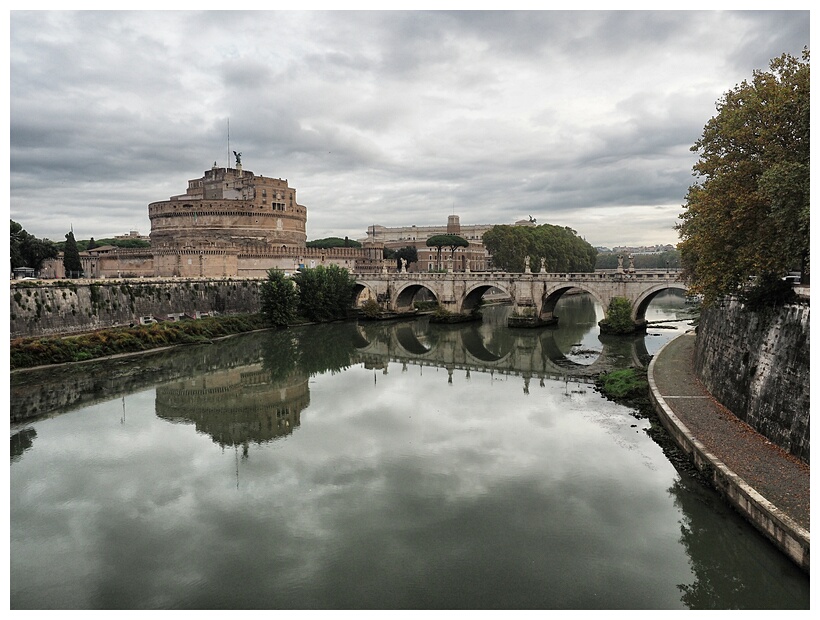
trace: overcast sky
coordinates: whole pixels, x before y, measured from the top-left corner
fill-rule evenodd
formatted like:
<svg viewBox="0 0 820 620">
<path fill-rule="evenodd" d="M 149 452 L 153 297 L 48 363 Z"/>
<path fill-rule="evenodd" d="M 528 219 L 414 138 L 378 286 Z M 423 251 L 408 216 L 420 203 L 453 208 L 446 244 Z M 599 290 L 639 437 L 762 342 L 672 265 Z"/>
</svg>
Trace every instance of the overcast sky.
<svg viewBox="0 0 820 620">
<path fill-rule="evenodd" d="M 213 165 L 235 165 L 229 151 L 241 151 L 243 168 L 259 175 L 287 179 L 308 211 L 307 239 L 335 236 L 364 237 L 368 226 L 438 225 L 457 213 L 463 224 L 508 224 L 532 215 L 538 222 L 572 227 L 591 244 L 607 246 L 677 243 L 676 225 L 697 156 L 690 151 L 723 94 L 785 52 L 797 56 L 809 44 L 810 11 L 764 12 L 553 12 L 12 12 L 10 16 L 10 216 L 33 235 L 61 241 L 71 226 L 79 239 L 108 237 L 135 229 L 149 234 L 148 203 L 184 193 L 189 179 L 198 178 Z"/>
</svg>

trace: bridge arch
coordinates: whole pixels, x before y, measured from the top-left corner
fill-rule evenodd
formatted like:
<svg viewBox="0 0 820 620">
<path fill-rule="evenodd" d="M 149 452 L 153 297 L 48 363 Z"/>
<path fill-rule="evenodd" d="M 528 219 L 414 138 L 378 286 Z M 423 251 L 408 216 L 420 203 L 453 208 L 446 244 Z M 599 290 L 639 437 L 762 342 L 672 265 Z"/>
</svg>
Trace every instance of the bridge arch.
<svg viewBox="0 0 820 620">
<path fill-rule="evenodd" d="M 390 306 L 398 311 L 403 311 L 412 309 L 414 300 L 419 293 L 423 291 L 429 292 L 437 302 L 440 298 L 438 293 L 431 287 L 423 283 L 415 282 L 410 282 L 405 285 L 397 289 Z"/>
<path fill-rule="evenodd" d="M 357 308 L 370 299 L 377 300 L 377 294 L 372 287 L 364 283 L 358 281 L 354 284 L 352 305 Z"/>
<path fill-rule="evenodd" d="M 493 289 L 501 290 L 504 294 L 511 298 L 513 297 L 512 293 L 502 282 L 494 282 L 492 283 L 479 283 L 467 288 L 461 300 L 460 307 L 458 311 L 464 313 L 468 313 L 475 309 L 485 293 Z"/>
<path fill-rule="evenodd" d="M 548 320 L 554 318 L 554 310 L 557 303 L 563 295 L 572 289 L 578 289 L 590 294 L 595 301 L 600 304 L 605 313 L 607 309 L 607 305 L 596 289 L 582 282 L 569 284 L 561 284 L 545 289 L 541 301 L 541 307 L 539 316 L 543 320 Z"/>
<path fill-rule="evenodd" d="M 686 292 L 687 288 L 682 282 L 671 281 L 658 284 L 642 292 L 634 303 L 632 311 L 632 320 L 636 323 L 644 323 L 646 311 L 652 300 L 660 293 L 671 290 L 676 290 Z"/>
</svg>

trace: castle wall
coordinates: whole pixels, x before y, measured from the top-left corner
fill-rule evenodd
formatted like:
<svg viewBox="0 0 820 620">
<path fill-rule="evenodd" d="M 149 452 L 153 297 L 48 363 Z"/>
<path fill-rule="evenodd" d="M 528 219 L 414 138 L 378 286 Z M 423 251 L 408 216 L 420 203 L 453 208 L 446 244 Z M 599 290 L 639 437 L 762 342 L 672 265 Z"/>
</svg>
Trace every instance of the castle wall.
<svg viewBox="0 0 820 620">
<path fill-rule="evenodd" d="M 157 202 L 149 205 L 149 217 L 151 221 L 151 244 L 153 248 L 170 247 L 182 248 L 188 246 L 196 248 L 217 245 L 240 246 L 248 244 L 273 245 L 304 245 L 306 241 L 305 225 L 307 216 L 304 208 L 280 211 L 235 200 L 221 200 L 221 201 L 180 203 L 172 201 Z"/>
<path fill-rule="evenodd" d="M 12 283 L 10 299 L 10 338 L 75 333 L 110 327 L 134 325 L 157 318 L 166 320 L 171 316 L 187 315 L 195 317 L 216 313 L 227 314 L 256 313 L 260 308 L 259 290 L 262 280 L 202 279 L 179 281 L 160 279 L 126 281 L 100 280 L 77 283 L 70 281 Z"/>
</svg>

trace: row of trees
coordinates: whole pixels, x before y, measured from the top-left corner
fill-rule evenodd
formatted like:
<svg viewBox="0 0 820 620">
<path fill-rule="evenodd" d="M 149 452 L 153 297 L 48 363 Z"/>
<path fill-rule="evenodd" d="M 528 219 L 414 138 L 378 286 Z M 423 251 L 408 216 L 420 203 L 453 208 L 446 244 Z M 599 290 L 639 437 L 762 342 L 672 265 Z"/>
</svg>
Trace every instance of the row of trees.
<svg viewBox="0 0 820 620">
<path fill-rule="evenodd" d="M 320 248 L 324 249 L 331 248 L 344 247 L 361 248 L 363 244 L 354 240 L 350 240 L 347 236 L 343 239 L 339 237 L 329 237 L 320 239 L 308 241 L 306 243 L 306 247 L 313 248 Z"/>
<path fill-rule="evenodd" d="M 23 229 L 22 225 L 10 219 L 10 249 L 11 269 L 22 267 L 32 268 L 35 272 L 39 272 L 46 260 L 57 258 L 61 251 L 63 255 L 63 264 L 67 277 L 79 277 L 83 271 L 80 256 L 81 252 L 105 245 L 110 245 L 123 248 L 139 248 L 150 247 L 150 243 L 141 239 L 118 239 L 108 238 L 97 241 L 92 237 L 88 240 L 77 240 L 74 235 L 73 230 L 65 235 L 65 241 L 54 242 L 46 238 L 38 239 Z"/>
<path fill-rule="evenodd" d="M 524 272 L 527 256 L 529 261 L 532 271 L 540 271 L 541 258 L 545 259 L 547 270 L 553 272 L 590 272 L 595 270 L 597 250 L 583 239 L 572 228 L 546 224 L 533 227 L 502 225 L 494 226 L 483 235 L 484 244 L 493 257 L 494 265 L 501 270 L 515 272 Z"/>
<path fill-rule="evenodd" d="M 636 269 L 679 269 L 681 266 L 680 254 L 677 250 L 673 250 L 659 253 L 647 254 L 634 254 L 634 265 Z M 610 252 L 606 252 L 597 254 L 595 268 L 598 269 L 616 269 L 618 266 L 618 253 Z M 624 256 L 623 265 L 625 268 L 628 264 L 627 256 Z"/>
<path fill-rule="evenodd" d="M 291 278 L 286 277 L 284 272 L 273 269 L 269 270 L 267 279 L 263 284 L 261 290 L 261 312 L 272 326 L 283 327 L 293 323 L 298 317 L 311 322 L 327 322 L 346 318 L 353 301 L 355 290 L 355 280 L 347 270 L 334 265 L 301 269 Z"/>
<path fill-rule="evenodd" d="M 810 166 L 810 80 L 809 51 L 804 49 L 801 60 L 786 54 L 771 61 L 769 71 L 755 71 L 750 82 L 745 81 L 724 95 L 717 105 L 718 114 L 707 122 L 701 137 L 690 150 L 700 154 L 693 170 L 697 180 L 689 189 L 678 229 L 684 277 L 693 292 L 703 294 L 706 304 L 723 295 L 736 293 L 754 279 L 758 286 L 779 288 L 783 275 L 792 270 L 802 270 L 804 282 L 808 279 L 810 251 L 809 244 Z"/>
</svg>

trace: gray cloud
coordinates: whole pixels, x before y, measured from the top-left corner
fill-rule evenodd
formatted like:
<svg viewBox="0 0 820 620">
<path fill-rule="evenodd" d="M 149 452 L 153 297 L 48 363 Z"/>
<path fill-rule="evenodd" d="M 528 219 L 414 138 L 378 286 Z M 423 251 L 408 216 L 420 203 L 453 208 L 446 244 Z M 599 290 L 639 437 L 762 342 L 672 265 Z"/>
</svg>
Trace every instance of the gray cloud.
<svg viewBox="0 0 820 620">
<path fill-rule="evenodd" d="M 723 12 L 702 11 L 372 12 L 12 12 L 10 21 L 10 215 L 32 234 L 60 240 L 72 224 L 78 238 L 111 236 L 135 228 L 148 233 L 147 204 L 183 192 L 188 182 L 213 165 L 230 163 L 229 149 L 243 152 L 243 165 L 257 174 L 288 179 L 309 211 L 308 237 L 363 236 L 368 225 L 442 224 L 454 210 L 464 224 L 510 223 L 531 214 L 543 222 L 571 226 L 595 245 L 676 242 L 675 226 L 697 156 L 690 152 L 721 95 L 786 51 L 796 56 L 809 42 L 809 11 Z"/>
</svg>

